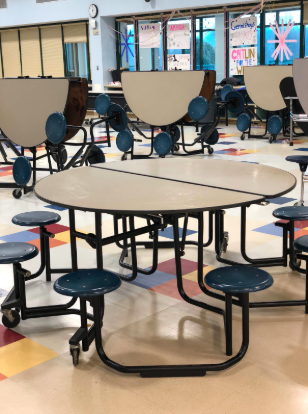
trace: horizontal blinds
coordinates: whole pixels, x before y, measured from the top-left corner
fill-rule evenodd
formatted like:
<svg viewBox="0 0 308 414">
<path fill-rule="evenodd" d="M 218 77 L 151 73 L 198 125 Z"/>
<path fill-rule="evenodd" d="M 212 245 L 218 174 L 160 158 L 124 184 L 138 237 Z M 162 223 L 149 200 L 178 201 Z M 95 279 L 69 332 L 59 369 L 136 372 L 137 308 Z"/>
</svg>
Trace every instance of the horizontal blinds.
<svg viewBox="0 0 308 414">
<path fill-rule="evenodd" d="M 39 30 L 37 26 L 36 28 L 26 29 L 20 29 L 20 38 L 22 61 L 22 68 L 23 76 L 37 77 L 42 75 L 41 64 L 40 42 L 39 37 Z"/>
<path fill-rule="evenodd" d="M 14 77 L 21 76 L 21 71 L 20 54 L 19 45 L 18 30 L 9 30 L 1 32 L 1 40 L 3 61 L 4 77 Z"/>
<path fill-rule="evenodd" d="M 87 41 L 86 28 L 86 24 L 85 23 L 81 23 L 79 24 L 75 24 L 63 25 L 64 37 L 64 43 L 86 43 Z"/>
<path fill-rule="evenodd" d="M 62 44 L 62 35 L 61 26 L 49 26 L 47 27 L 41 27 L 41 34 L 42 54 L 44 75 L 47 76 L 60 77 L 64 77 L 63 49 Z"/>
</svg>

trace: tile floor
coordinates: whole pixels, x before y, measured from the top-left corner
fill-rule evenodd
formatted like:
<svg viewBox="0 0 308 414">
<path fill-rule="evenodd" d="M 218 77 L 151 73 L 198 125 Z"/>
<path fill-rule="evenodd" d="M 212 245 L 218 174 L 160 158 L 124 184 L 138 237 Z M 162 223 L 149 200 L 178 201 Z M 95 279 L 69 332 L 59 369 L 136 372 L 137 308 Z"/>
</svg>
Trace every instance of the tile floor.
<svg viewBox="0 0 308 414">
<path fill-rule="evenodd" d="M 251 337 L 249 350 L 243 361 L 228 371 L 208 374 L 204 378 L 148 379 L 118 374 L 103 365 L 99 359 L 93 344 L 89 352 L 81 355 L 79 367 L 73 368 L 67 342 L 79 325 L 78 316 L 64 316 L 23 321 L 12 331 L 0 324 L 0 409 L 7 414 L 21 411 L 25 414 L 54 413 L 60 414 L 101 412 L 105 413 L 168 414 L 224 414 L 228 413 L 271 414 L 293 414 L 308 413 L 308 317 L 301 308 L 251 309 Z M 133 283 L 123 283 L 121 288 L 106 297 L 106 314 L 102 334 L 107 354 L 123 364 L 200 363 L 225 361 L 223 320 L 220 316 L 195 308 L 180 299 L 176 287 L 173 249 L 160 250 L 158 271 L 152 276 L 139 276 Z M 43 203 L 31 193 L 15 201 L 10 190 L 0 189 L 0 243 L 11 241 L 24 241 L 40 247 L 37 228 L 19 228 L 11 223 L 12 216 L 24 211 L 49 209 L 58 211 L 62 218 L 61 222 L 49 229 L 57 235 L 51 242 L 52 267 L 69 267 L 70 253 L 67 210 Z M 265 164 L 289 171 L 300 179 L 299 166 L 285 161 L 285 156 L 308 150 L 308 140 L 298 139 L 292 148 L 281 135 L 276 145 L 270 145 L 267 140 L 256 139 L 241 141 L 235 126 L 221 127 L 219 141 L 211 158 Z M 273 210 L 280 206 L 293 205 L 300 193 L 298 185 L 291 193 L 273 200 L 269 206 L 251 206 L 248 211 L 247 236 L 247 252 L 252 257 L 276 256 L 281 253 L 281 229 L 274 226 Z M 277 300 L 304 298 L 305 277 L 287 268 L 268 268 L 275 281 L 273 288 L 252 296 L 254 300 Z M 191 296 L 218 306 L 223 304 L 201 294 L 196 280 L 197 256 L 196 247 L 187 246 L 182 262 L 185 288 Z M 43 276 L 27 283 L 28 306 L 63 303 L 63 298 L 54 292 L 51 283 L 46 283 Z M 231 209 L 225 216 L 225 226 L 231 236 L 226 257 L 239 260 L 239 209 Z M 104 268 L 130 274 L 118 265 L 120 251 L 115 245 L 104 247 Z M 86 242 L 78 240 L 79 267 L 95 267 L 95 253 Z M 0 303 L 12 287 L 12 269 L 10 265 L 2 265 L 0 269 Z M 94 232 L 94 218 L 92 213 L 77 212 L 77 230 L 85 232 Z M 240 346 L 241 317 L 239 308 L 235 308 L 233 317 L 234 329 L 234 351 Z M 204 250 L 204 274 L 218 266 L 212 246 Z M 101 145 L 106 154 L 107 162 L 121 160 L 115 142 L 116 133 L 112 133 L 112 148 Z M 138 265 L 146 268 L 151 267 L 151 251 L 141 249 L 138 253 Z M 113 233 L 112 217 L 103 214 L 103 233 L 107 236 Z M 1 181 L 12 182 L 12 167 L 0 165 Z M 190 219 L 187 240 L 196 240 L 197 223 Z M 308 222 L 296 223 L 296 235 L 308 234 Z M 27 262 L 26 267 L 33 272 L 39 267 L 39 257 Z M 172 228 L 160 233 L 161 240 L 172 240 Z M 94 132 L 98 140 L 105 136 L 105 129 L 100 127 Z M 136 147 L 141 154 L 149 150 L 144 141 Z M 192 139 L 195 135 L 192 128 L 186 128 L 187 137 Z M 8 154 L 13 160 L 14 155 L 8 149 Z M 38 173 L 40 179 L 44 173 Z"/>
</svg>

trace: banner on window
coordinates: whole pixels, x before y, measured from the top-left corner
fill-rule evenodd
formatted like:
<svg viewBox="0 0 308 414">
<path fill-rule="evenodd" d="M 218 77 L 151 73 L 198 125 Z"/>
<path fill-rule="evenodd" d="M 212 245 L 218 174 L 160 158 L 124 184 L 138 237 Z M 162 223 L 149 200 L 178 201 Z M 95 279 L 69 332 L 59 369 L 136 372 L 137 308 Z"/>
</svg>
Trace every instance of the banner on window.
<svg viewBox="0 0 308 414">
<path fill-rule="evenodd" d="M 257 16 L 250 16 L 252 17 L 231 19 L 229 25 L 229 32 L 230 46 L 234 46 L 251 45 L 257 44 Z"/>
<path fill-rule="evenodd" d="M 190 27 L 189 23 L 185 24 L 168 24 L 167 27 L 167 48 L 170 49 L 190 49 Z"/>
<path fill-rule="evenodd" d="M 159 48 L 160 46 L 160 24 L 158 23 L 154 23 L 148 24 L 150 23 L 146 24 L 140 24 L 139 27 L 139 47 L 142 48 Z"/>
<path fill-rule="evenodd" d="M 230 49 L 230 75 L 243 75 L 243 67 L 246 66 L 256 66 L 257 64 L 257 47 L 247 47 L 243 48 L 240 48 Z"/>
<path fill-rule="evenodd" d="M 168 70 L 190 70 L 190 54 L 168 54 Z"/>
</svg>

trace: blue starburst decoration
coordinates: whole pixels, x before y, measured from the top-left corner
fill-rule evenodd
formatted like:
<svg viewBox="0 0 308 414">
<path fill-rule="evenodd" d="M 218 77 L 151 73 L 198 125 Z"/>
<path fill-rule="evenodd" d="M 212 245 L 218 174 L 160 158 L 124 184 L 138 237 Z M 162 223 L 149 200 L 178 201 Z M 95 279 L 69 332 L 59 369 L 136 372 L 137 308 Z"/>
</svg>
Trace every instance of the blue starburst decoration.
<svg viewBox="0 0 308 414">
<path fill-rule="evenodd" d="M 126 62 L 129 62 L 129 57 L 128 53 L 130 53 L 134 58 L 134 55 L 130 47 L 130 45 L 134 45 L 134 43 L 129 43 L 129 38 L 133 35 L 131 29 L 128 35 L 127 33 L 127 29 L 125 29 L 125 34 L 121 33 L 122 38 L 124 43 L 120 43 L 121 46 L 124 46 L 122 51 L 121 58 L 123 57 L 124 53 L 126 53 Z"/>
</svg>

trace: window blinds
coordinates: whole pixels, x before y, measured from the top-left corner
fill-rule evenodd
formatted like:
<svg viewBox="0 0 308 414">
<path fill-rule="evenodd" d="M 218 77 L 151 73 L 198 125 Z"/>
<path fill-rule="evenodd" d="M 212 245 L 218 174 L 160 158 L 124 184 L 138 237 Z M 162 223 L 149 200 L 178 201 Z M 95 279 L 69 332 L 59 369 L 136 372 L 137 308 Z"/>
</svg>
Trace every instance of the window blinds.
<svg viewBox="0 0 308 414">
<path fill-rule="evenodd" d="M 7 30 L 1 32 L 1 40 L 3 61 L 4 77 L 14 77 L 21 76 L 21 72 L 20 55 L 19 45 L 18 30 Z"/>
<path fill-rule="evenodd" d="M 47 26 L 41 28 L 41 32 L 42 54 L 44 75 L 47 76 L 59 77 L 63 77 L 64 75 L 63 50 L 62 45 L 62 37 L 61 26 Z"/>
<path fill-rule="evenodd" d="M 21 54 L 22 56 L 22 72 L 24 76 L 36 77 L 42 75 L 41 64 L 41 58 L 39 38 L 39 30 L 37 26 L 36 28 L 26 29 L 21 29 L 20 32 Z"/>
<path fill-rule="evenodd" d="M 64 43 L 86 43 L 87 41 L 86 28 L 86 24 L 84 23 L 76 24 L 63 25 L 64 35 Z"/>
</svg>

